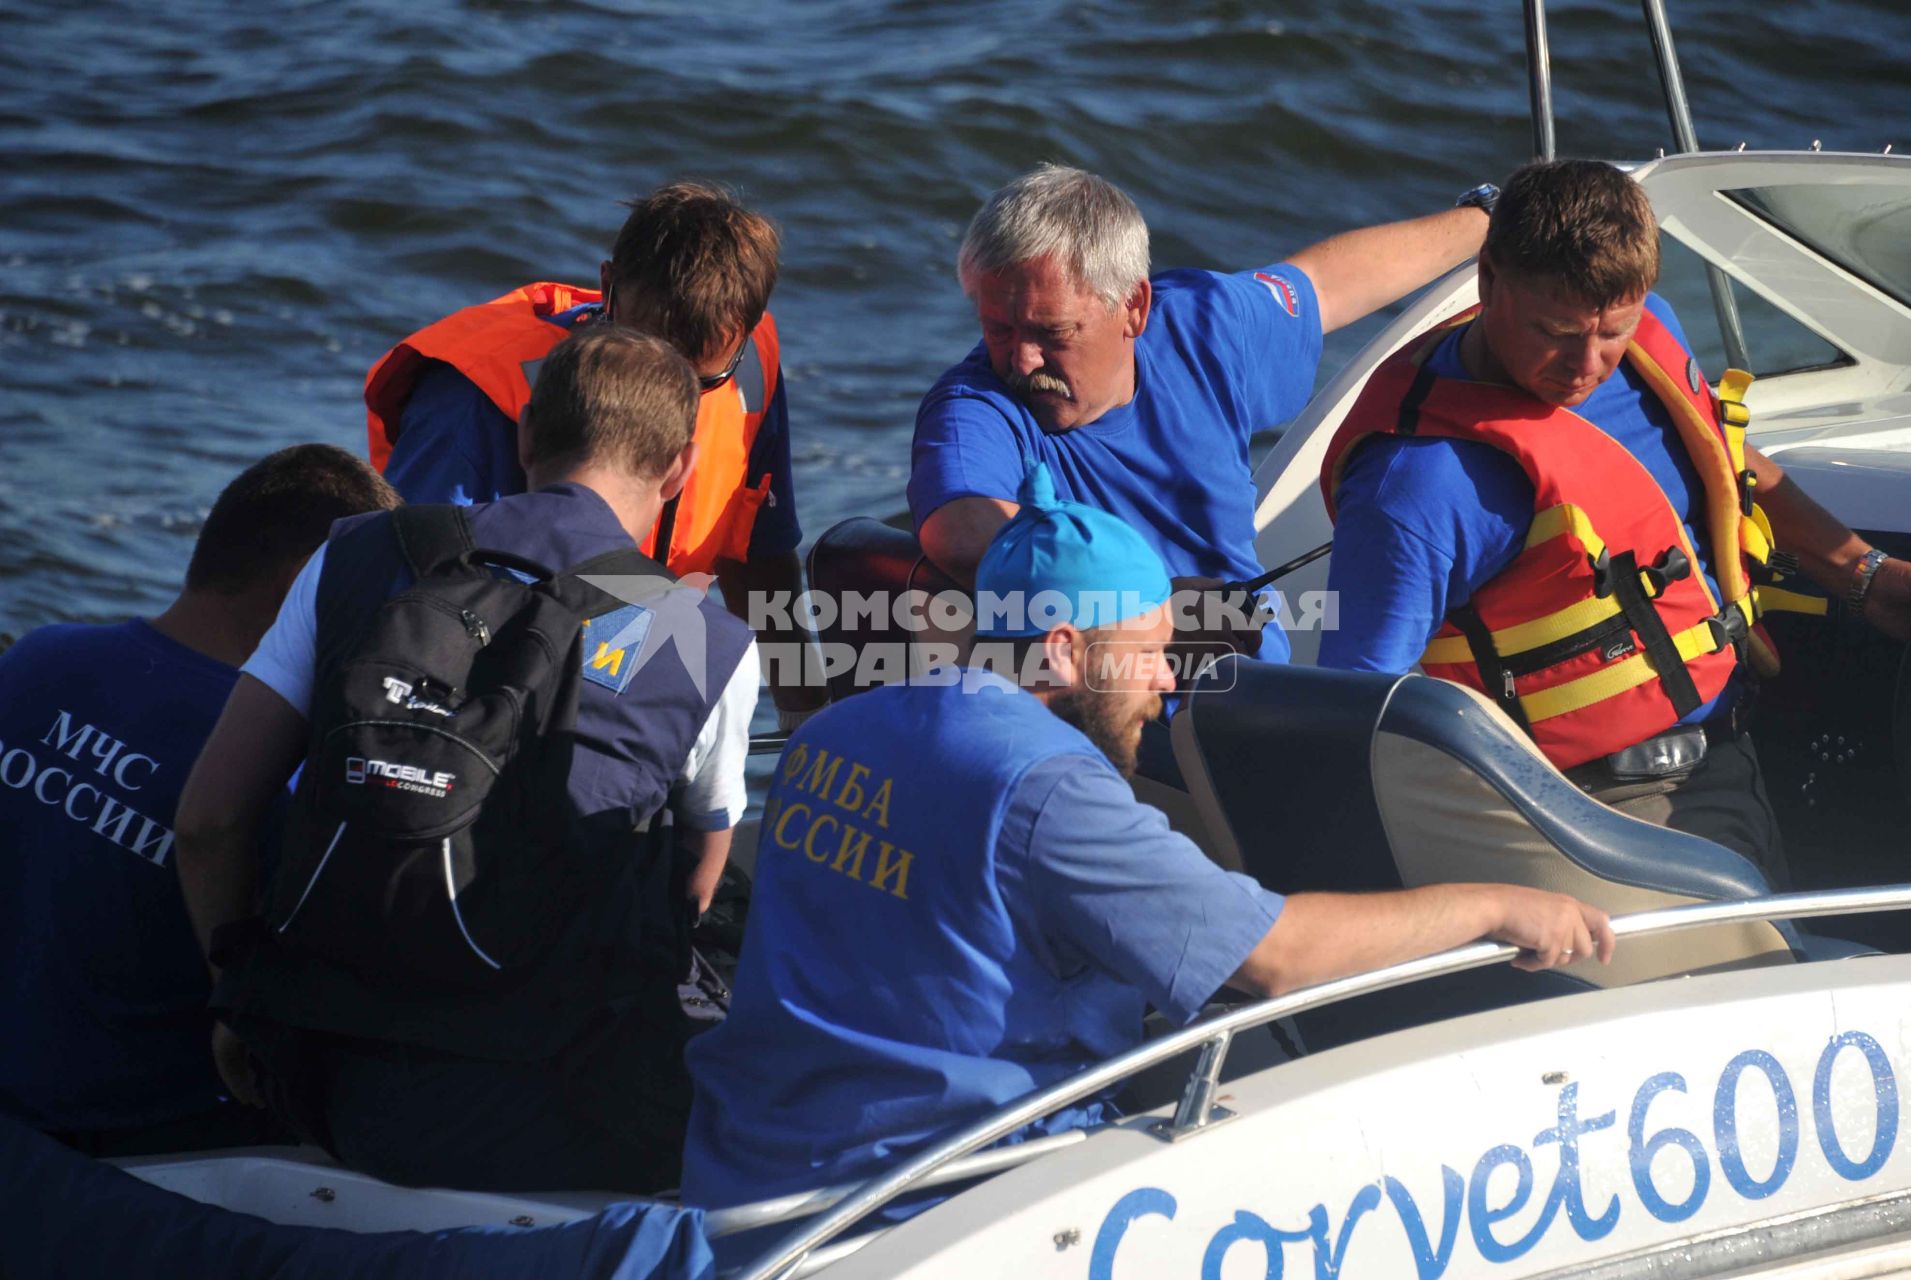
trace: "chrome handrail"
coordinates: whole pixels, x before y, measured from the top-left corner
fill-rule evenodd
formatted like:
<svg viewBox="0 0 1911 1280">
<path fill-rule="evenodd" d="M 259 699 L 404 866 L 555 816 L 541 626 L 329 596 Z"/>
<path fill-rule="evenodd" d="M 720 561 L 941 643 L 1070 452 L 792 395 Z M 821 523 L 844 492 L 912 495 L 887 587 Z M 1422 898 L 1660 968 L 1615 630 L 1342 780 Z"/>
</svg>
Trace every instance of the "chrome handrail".
<svg viewBox="0 0 1911 1280">
<path fill-rule="evenodd" d="M 1696 153 L 1699 149 L 1690 109 L 1666 11 L 1664 0 L 1641 0 L 1661 81 L 1676 150 L 1681 153 Z M 1705 270 L 1729 365 L 1736 368 L 1752 371 L 1730 278 L 1719 266 L 1708 261 Z"/>
<path fill-rule="evenodd" d="M 1219 1044 L 1214 1054 L 1203 1053 L 1176 1113 L 1211 1123 L 1213 1090 L 1227 1043 L 1236 1033 L 1356 996 L 1512 959 L 1520 950 L 1508 944 L 1480 941 L 1364 974 L 1350 976 L 1247 1005 L 1158 1038 L 1015 1101 L 885 1173 L 874 1176 L 828 1212 L 789 1235 L 739 1273 L 737 1280 L 778 1280 L 807 1255 L 903 1193 L 919 1187 L 940 1168 L 1054 1111 L 1115 1085 L 1146 1068 L 1201 1046 Z M 1873 888 L 1816 891 L 1751 899 L 1691 904 L 1636 913 L 1613 921 L 1614 933 L 1622 938 L 1727 924 L 1846 915 L 1911 908 L 1911 883 Z"/>
<path fill-rule="evenodd" d="M 1551 161 L 1555 156 L 1555 128 L 1550 79 L 1550 56 L 1544 0 L 1525 0 L 1525 31 L 1526 53 L 1529 82 L 1529 100 L 1534 138 L 1534 159 Z"/>
</svg>

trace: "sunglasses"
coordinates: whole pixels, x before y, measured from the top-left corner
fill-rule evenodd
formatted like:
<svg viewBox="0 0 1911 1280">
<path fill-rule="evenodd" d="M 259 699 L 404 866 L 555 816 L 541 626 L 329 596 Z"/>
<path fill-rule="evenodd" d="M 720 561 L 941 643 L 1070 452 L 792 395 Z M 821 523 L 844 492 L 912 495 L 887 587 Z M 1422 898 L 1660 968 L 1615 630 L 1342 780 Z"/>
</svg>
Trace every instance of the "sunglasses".
<svg viewBox="0 0 1911 1280">
<path fill-rule="evenodd" d="M 745 335 L 727 365 L 720 372 L 713 374 L 698 374 L 697 379 L 700 391 L 705 393 L 718 389 L 733 379 L 750 345 L 750 335 Z M 614 290 L 606 287 L 601 304 L 603 319 L 614 321 Z"/>
<path fill-rule="evenodd" d="M 734 377 L 750 345 L 750 339 L 747 334 L 739 343 L 737 350 L 724 369 L 716 374 L 698 376 L 700 391 L 709 392 L 722 386 Z"/>
</svg>

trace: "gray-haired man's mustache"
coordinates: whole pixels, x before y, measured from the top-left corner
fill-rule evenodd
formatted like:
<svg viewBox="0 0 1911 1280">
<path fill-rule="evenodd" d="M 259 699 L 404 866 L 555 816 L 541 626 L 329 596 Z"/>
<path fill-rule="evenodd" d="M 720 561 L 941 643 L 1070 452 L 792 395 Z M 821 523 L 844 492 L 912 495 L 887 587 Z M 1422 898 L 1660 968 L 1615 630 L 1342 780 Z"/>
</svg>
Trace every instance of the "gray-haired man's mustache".
<svg viewBox="0 0 1911 1280">
<path fill-rule="evenodd" d="M 1039 370 L 1029 376 L 1011 372 L 1004 380 L 1009 389 L 1017 395 L 1024 396 L 1034 393 L 1052 393 L 1073 400 L 1072 391 L 1066 382 L 1043 371 Z"/>
</svg>

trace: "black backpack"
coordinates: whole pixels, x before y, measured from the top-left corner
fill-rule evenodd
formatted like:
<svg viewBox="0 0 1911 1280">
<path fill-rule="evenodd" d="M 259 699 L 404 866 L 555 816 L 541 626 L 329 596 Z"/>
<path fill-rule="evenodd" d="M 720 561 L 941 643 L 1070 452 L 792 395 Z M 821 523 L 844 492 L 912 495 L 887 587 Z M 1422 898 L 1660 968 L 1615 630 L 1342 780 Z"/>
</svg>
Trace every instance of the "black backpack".
<svg viewBox="0 0 1911 1280">
<path fill-rule="evenodd" d="M 266 923 L 282 943 L 388 984 L 468 992 L 494 990 L 537 963 L 601 891 L 612 868 L 569 846 L 575 811 L 568 794 L 581 675 L 580 632 L 584 621 L 627 603 L 581 580 L 583 574 L 645 575 L 664 589 L 675 579 L 632 547 L 555 573 L 509 553 L 474 548 L 465 511 L 455 506 L 419 506 L 393 511 L 392 528 L 415 581 L 371 612 L 355 635 L 329 635 L 322 616 L 308 751 L 266 903 Z M 489 565 L 525 576 L 499 576 Z"/>
</svg>

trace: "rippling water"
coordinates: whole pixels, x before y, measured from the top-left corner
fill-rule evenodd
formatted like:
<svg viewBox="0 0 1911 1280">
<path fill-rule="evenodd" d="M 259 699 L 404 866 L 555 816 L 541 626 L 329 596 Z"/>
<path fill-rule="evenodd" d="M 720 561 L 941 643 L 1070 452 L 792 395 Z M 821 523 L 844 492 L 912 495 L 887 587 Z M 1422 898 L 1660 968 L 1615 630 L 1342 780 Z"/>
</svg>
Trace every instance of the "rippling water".
<svg viewBox="0 0 1911 1280">
<path fill-rule="evenodd" d="M 1519 9 L 1511 0 L 1259 5 L 962 0 L 810 0 L 794 5 L 477 2 L 103 3 L 6 0 L 0 32 L 0 631 L 154 610 L 174 592 L 203 510 L 232 472 L 273 447 L 312 438 L 363 448 L 363 371 L 390 342 L 427 320 L 535 277 L 589 281 L 622 216 L 616 199 L 684 173 L 725 179 L 782 221 L 788 247 L 775 306 L 784 331 L 802 515 L 810 536 L 846 514 L 899 510 L 915 399 L 974 339 L 950 266 L 959 231 L 985 191 L 1040 158 L 1082 163 L 1122 183 L 1149 214 L 1158 264 L 1248 267 L 1349 225 L 1425 212 L 1523 160 L 1529 148 Z M 1762 5 L 1675 0 L 1673 15 L 1703 144 L 1870 150 L 1905 144 L 1910 19 L 1902 0 L 1804 0 Z M 1555 4 L 1552 16 L 1561 153 L 1647 158 L 1669 137 L 1636 4 Z M 1372 331 L 1372 322 L 1329 339 L 1330 366 Z"/>
</svg>

